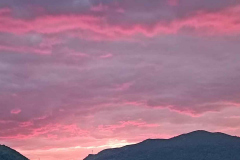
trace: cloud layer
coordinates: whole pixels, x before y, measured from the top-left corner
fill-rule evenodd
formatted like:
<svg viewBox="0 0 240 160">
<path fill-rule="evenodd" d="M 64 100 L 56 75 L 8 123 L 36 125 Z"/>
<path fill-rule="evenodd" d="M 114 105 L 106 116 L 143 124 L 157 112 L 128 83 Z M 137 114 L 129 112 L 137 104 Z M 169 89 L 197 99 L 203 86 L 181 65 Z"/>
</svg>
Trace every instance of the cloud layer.
<svg viewBox="0 0 240 160">
<path fill-rule="evenodd" d="M 197 129 L 206 129 L 212 131 L 221 131 L 231 134 L 240 135 L 239 123 L 240 67 L 239 61 L 240 25 L 240 2 L 233 0 L 155 0 L 150 2 L 146 0 L 61 0 L 57 1 L 35 0 L 2 0 L 0 4 L 0 126 L 0 138 L 3 143 L 18 149 L 34 160 L 39 158 L 53 160 L 57 159 L 82 158 L 93 151 L 97 152 L 105 148 L 118 146 L 138 142 L 147 138 L 166 138 Z M 68 158 L 70 152 L 74 156 Z"/>
</svg>

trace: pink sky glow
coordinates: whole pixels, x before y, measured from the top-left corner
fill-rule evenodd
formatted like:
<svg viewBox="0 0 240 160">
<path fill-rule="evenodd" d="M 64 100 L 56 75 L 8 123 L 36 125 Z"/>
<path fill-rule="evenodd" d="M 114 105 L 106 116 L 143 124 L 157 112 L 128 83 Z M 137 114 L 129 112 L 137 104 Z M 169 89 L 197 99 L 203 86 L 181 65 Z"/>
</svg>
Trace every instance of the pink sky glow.
<svg viewBox="0 0 240 160">
<path fill-rule="evenodd" d="M 240 1 L 236 0 L 90 0 L 21 0 L 0 0 L 0 144 L 4 144 L 17 150 L 32 160 L 81 160 L 92 152 L 96 153 L 106 148 L 118 147 L 139 142 L 149 138 L 169 138 L 177 135 L 195 130 L 204 130 L 220 132 L 240 136 L 240 16 Z"/>
</svg>

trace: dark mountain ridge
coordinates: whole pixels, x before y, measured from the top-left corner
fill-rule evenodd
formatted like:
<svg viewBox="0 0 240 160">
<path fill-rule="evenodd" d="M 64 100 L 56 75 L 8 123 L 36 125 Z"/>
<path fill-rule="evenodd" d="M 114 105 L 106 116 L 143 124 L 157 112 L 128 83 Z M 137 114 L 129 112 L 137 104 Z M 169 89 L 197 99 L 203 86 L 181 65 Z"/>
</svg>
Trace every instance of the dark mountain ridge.
<svg viewBox="0 0 240 160">
<path fill-rule="evenodd" d="M 119 148 L 111 149 L 104 150 L 95 155 L 90 155 L 83 160 L 240 160 L 240 138 L 235 136 L 231 136 L 223 133 L 213 133 L 205 131 L 200 130 L 178 136 L 168 139 L 148 139 L 140 143 Z"/>
<path fill-rule="evenodd" d="M 29 160 L 29 159 L 25 157 L 18 152 L 12 149 L 11 148 L 4 145 L 0 145 L 0 160 Z"/>
</svg>

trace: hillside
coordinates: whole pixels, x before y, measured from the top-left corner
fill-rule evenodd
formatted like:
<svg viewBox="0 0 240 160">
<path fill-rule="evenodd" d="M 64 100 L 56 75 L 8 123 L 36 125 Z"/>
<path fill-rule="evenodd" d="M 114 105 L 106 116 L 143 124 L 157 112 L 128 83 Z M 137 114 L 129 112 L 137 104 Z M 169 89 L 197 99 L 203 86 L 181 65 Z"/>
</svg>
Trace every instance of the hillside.
<svg viewBox="0 0 240 160">
<path fill-rule="evenodd" d="M 240 160 L 240 138 L 228 135 L 221 133 L 213 133 L 205 131 L 195 131 L 190 133 L 181 135 L 170 139 L 149 139 L 137 144 L 123 147 L 119 148 L 111 149 L 104 150 L 95 155 L 90 155 L 83 160 Z"/>
<path fill-rule="evenodd" d="M 27 160 L 29 159 L 25 157 L 16 151 L 4 145 L 0 145 L 0 160 Z"/>
</svg>

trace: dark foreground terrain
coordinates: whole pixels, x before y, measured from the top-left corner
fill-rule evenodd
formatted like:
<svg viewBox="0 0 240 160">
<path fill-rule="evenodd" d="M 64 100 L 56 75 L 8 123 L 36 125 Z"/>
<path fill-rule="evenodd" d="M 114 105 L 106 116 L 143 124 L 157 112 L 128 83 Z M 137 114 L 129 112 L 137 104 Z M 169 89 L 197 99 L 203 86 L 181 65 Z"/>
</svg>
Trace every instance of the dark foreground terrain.
<svg viewBox="0 0 240 160">
<path fill-rule="evenodd" d="M 0 145 L 0 160 L 29 160 L 29 159 L 25 157 L 16 151 L 6 146 L 2 145 Z"/>
<path fill-rule="evenodd" d="M 149 139 L 137 144 L 114 149 L 108 149 L 101 152 L 95 155 L 90 155 L 83 160 L 240 160 L 240 138 L 238 137 L 231 136 L 221 133 L 212 133 L 204 131 L 196 131 L 190 133 L 181 135 L 170 139 Z"/>
</svg>

